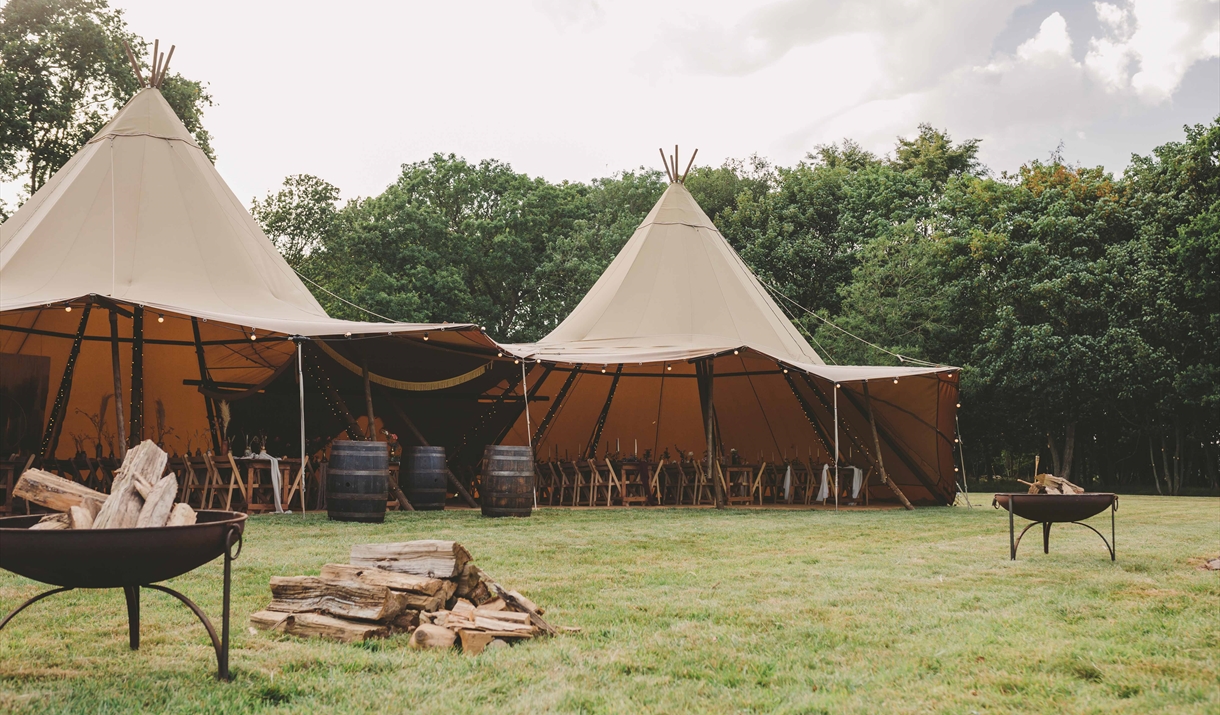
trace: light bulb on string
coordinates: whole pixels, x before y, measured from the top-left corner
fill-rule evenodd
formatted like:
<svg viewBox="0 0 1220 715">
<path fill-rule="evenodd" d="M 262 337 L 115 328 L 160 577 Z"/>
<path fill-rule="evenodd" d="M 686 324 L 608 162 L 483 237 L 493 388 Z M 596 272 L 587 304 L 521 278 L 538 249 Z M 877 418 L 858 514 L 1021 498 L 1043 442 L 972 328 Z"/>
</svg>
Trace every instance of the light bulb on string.
<svg viewBox="0 0 1220 715">
<path fill-rule="evenodd" d="M 429 335 L 426 331 L 423 337 L 424 342 L 429 340 Z"/>
<path fill-rule="evenodd" d="M 898 384 L 898 380 L 899 381 L 897 377 L 896 376 L 893 380 L 894 385 L 895 384 Z"/>
<path fill-rule="evenodd" d="M 158 323 L 164 323 L 165 320 L 164 315 L 159 315 L 158 318 Z"/>
<path fill-rule="evenodd" d="M 72 307 L 69 303 L 68 305 L 65 305 L 65 309 L 64 310 L 69 313 L 72 312 Z"/>
</svg>

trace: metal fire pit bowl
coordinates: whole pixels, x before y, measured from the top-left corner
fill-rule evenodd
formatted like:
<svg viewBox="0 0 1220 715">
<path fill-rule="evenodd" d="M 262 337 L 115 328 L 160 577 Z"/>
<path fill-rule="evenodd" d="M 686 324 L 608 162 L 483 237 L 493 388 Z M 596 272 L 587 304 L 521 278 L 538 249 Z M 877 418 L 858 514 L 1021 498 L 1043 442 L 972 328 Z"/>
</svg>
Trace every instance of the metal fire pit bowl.
<svg viewBox="0 0 1220 715">
<path fill-rule="evenodd" d="M 1118 504 L 1118 496 L 1111 493 L 1092 493 L 1071 495 L 1049 494 L 1006 493 L 994 495 L 992 508 L 1003 508 L 1009 513 L 1010 541 L 1010 560 L 1015 560 L 1020 540 L 1030 528 L 1040 523 L 1043 527 L 1044 553 L 1049 553 L 1049 534 L 1052 523 L 1074 523 L 1089 529 L 1098 535 L 1106 545 L 1113 562 L 1116 557 L 1115 524 L 1115 514 Z M 1082 521 L 1103 512 L 1108 508 L 1111 514 L 1111 538 L 1108 542 L 1102 533 Z M 1014 514 L 1032 521 L 1019 535 L 1014 536 Z"/>
<path fill-rule="evenodd" d="M 78 588 L 123 588 L 128 612 L 130 648 L 135 651 L 139 646 L 139 604 L 141 587 L 164 592 L 182 601 L 200 620 L 209 634 L 217 657 L 217 679 L 229 680 L 228 658 L 231 564 L 240 554 L 246 515 L 240 512 L 200 510 L 195 525 L 149 528 L 78 530 L 28 530 L 43 517 L 36 515 L 0 518 L 0 567 L 25 577 L 58 587 L 27 600 L 0 621 L 0 629 L 25 608 L 46 597 Z M 187 573 L 223 555 L 224 561 L 222 635 L 219 639 L 206 614 L 191 600 L 177 591 L 155 583 Z"/>
</svg>

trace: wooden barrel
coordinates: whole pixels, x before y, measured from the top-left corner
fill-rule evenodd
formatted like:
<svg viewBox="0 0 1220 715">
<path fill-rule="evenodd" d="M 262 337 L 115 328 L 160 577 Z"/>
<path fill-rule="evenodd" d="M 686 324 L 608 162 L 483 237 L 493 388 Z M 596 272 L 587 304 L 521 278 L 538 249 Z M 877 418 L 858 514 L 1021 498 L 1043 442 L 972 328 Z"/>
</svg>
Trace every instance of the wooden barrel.
<svg viewBox="0 0 1220 715">
<path fill-rule="evenodd" d="M 447 469 L 444 447 L 432 446 L 417 446 L 404 449 L 400 484 L 408 500 L 416 510 L 444 510 L 447 494 L 446 473 Z"/>
<path fill-rule="evenodd" d="M 529 447 L 490 445 L 485 448 L 481 487 L 482 514 L 487 517 L 513 516 L 526 517 L 531 515 L 534 497 L 535 471 L 532 451 Z"/>
<path fill-rule="evenodd" d="M 380 442 L 336 440 L 332 443 L 330 460 L 327 468 L 326 491 L 328 516 L 331 520 L 379 523 L 384 521 L 388 490 L 388 453 L 386 443 Z"/>
</svg>

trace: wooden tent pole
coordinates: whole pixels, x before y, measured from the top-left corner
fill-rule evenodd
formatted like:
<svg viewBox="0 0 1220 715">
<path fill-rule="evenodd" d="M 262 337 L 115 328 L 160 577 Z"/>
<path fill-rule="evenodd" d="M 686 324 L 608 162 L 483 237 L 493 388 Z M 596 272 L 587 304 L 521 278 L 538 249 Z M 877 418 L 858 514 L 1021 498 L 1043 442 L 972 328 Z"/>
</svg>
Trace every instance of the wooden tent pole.
<svg viewBox="0 0 1220 715">
<path fill-rule="evenodd" d="M 56 450 L 72 386 L 75 366 L 85 334 L 91 310 L 93 304 L 89 303 L 84 306 L 82 316 L 66 364 L 59 388 L 44 435 L 41 452 L 43 459 L 50 459 Z"/>
<path fill-rule="evenodd" d="M 554 369 L 554 365 L 550 364 L 546 364 L 542 374 L 533 387 L 526 390 L 529 398 L 524 402 L 527 406 L 529 400 L 534 399 L 541 388 L 551 373 Z M 495 444 L 500 444 L 515 425 L 519 416 L 506 424 L 497 435 L 494 441 Z M 527 421 L 527 436 L 531 445 L 536 442 L 529 431 L 528 420 Z M 524 365 L 526 361 L 522 360 L 520 364 Z"/>
<path fill-rule="evenodd" d="M 145 82 L 137 61 L 128 43 L 124 39 L 123 44 L 134 72 L 142 88 L 146 86 Z"/>
<path fill-rule="evenodd" d="M 880 440 L 872 407 L 867 380 L 863 380 L 863 392 L 873 437 L 877 464 L 882 482 L 887 485 L 903 505 L 906 510 L 913 510 L 914 508 L 899 488 L 889 478 L 884 466 Z"/>
<path fill-rule="evenodd" d="M 683 185 L 687 177 L 697 154 L 698 148 L 693 153 L 684 173 L 682 175 L 680 180 Z"/>
<path fill-rule="evenodd" d="M 624 368 L 624 364 L 620 363 L 613 378 L 606 400 L 600 413 L 588 445 L 586 455 L 588 459 L 596 459 L 596 449 L 601 437 L 616 390 Z"/>
<path fill-rule="evenodd" d="M 144 431 L 143 426 L 143 407 L 144 397 L 143 382 L 144 312 L 144 307 L 138 305 L 134 307 L 133 316 L 132 363 L 130 409 L 130 427 L 129 434 L 130 446 L 137 444 L 143 440 Z"/>
<path fill-rule="evenodd" d="M 367 441 L 379 441 L 375 426 L 375 418 L 371 393 L 370 374 L 366 357 L 362 361 L 362 374 L 368 424 L 367 429 Z"/>
<path fill-rule="evenodd" d="M 929 492 L 933 496 L 940 499 L 943 503 L 948 504 L 950 500 L 941 492 L 936 483 L 914 460 L 901 449 L 892 436 L 883 426 L 879 426 L 878 431 L 881 441 L 888 445 L 891 449 Z M 865 409 L 848 390 L 844 390 L 844 395 L 856 410 L 862 414 L 866 413 Z"/>
<path fill-rule="evenodd" d="M 200 375 L 201 386 L 211 389 L 212 385 L 207 369 L 198 321 L 196 317 L 191 318 L 198 366 Z M 217 421 L 217 417 L 211 397 L 204 395 L 206 410 L 213 446 L 213 453 L 219 455 L 221 445 Z"/>
<path fill-rule="evenodd" d="M 307 464 L 306 443 L 306 414 L 305 391 L 303 368 L 303 358 L 302 337 L 297 336 L 294 338 L 297 363 L 297 375 L 300 417 L 299 422 L 300 431 L 301 485 L 301 503 L 302 517 L 307 512 L 307 501 L 306 497 L 307 481 L 305 477 Z"/>
<path fill-rule="evenodd" d="M 714 367 L 713 358 L 708 358 L 697 363 L 697 379 L 699 379 L 702 406 L 704 414 L 707 444 L 707 477 L 712 480 L 715 498 L 715 505 L 717 509 L 725 509 L 725 496 L 723 483 L 717 476 L 715 466 L 715 417 L 713 397 Z"/>
<path fill-rule="evenodd" d="M 125 419 L 123 403 L 119 346 L 118 315 L 116 311 L 110 310 L 109 317 L 111 340 L 112 372 L 118 449 L 118 457 L 120 461 L 125 457 L 127 446 L 127 425 Z"/>
<path fill-rule="evenodd" d="M 670 180 L 670 183 L 673 183 L 673 179 L 672 175 L 670 171 L 668 158 L 666 156 L 663 149 L 659 148 L 658 151 L 662 157 L 666 172 L 667 176 Z"/>
<path fill-rule="evenodd" d="M 803 394 L 800 393 L 795 381 L 790 374 L 785 373 L 784 376 L 790 387 L 794 395 L 797 399 L 810 423 L 814 428 L 820 440 L 828 453 L 830 452 L 830 439 L 823 428 L 817 420 L 812 407 Z"/>
<path fill-rule="evenodd" d="M 545 434 L 550 423 L 557 413 L 560 406 L 566 397 L 575 380 L 579 376 L 582 364 L 576 364 L 561 387 L 543 420 L 534 434 L 532 440 L 533 443 L 539 443 L 542 438 Z"/>
</svg>

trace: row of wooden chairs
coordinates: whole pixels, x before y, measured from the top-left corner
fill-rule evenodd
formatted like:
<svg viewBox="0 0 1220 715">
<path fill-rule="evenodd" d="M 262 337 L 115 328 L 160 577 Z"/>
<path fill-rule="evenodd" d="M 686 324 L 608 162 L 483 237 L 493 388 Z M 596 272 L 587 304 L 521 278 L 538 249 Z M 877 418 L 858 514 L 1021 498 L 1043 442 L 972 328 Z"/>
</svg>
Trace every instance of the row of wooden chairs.
<svg viewBox="0 0 1220 715">
<path fill-rule="evenodd" d="M 698 461 L 663 460 L 659 463 L 585 459 L 542 461 L 537 463 L 538 503 L 553 506 L 667 505 L 708 505 L 714 503 L 715 487 L 704 464 Z M 833 483 L 819 466 L 799 460 L 774 464 L 748 465 L 715 463 L 715 471 L 729 505 L 798 504 L 810 505 L 818 501 L 824 479 L 828 481 L 825 499 L 833 499 Z M 840 496 L 851 496 L 850 478 L 841 478 Z M 867 473 L 860 491 L 860 498 L 867 503 Z"/>
</svg>

